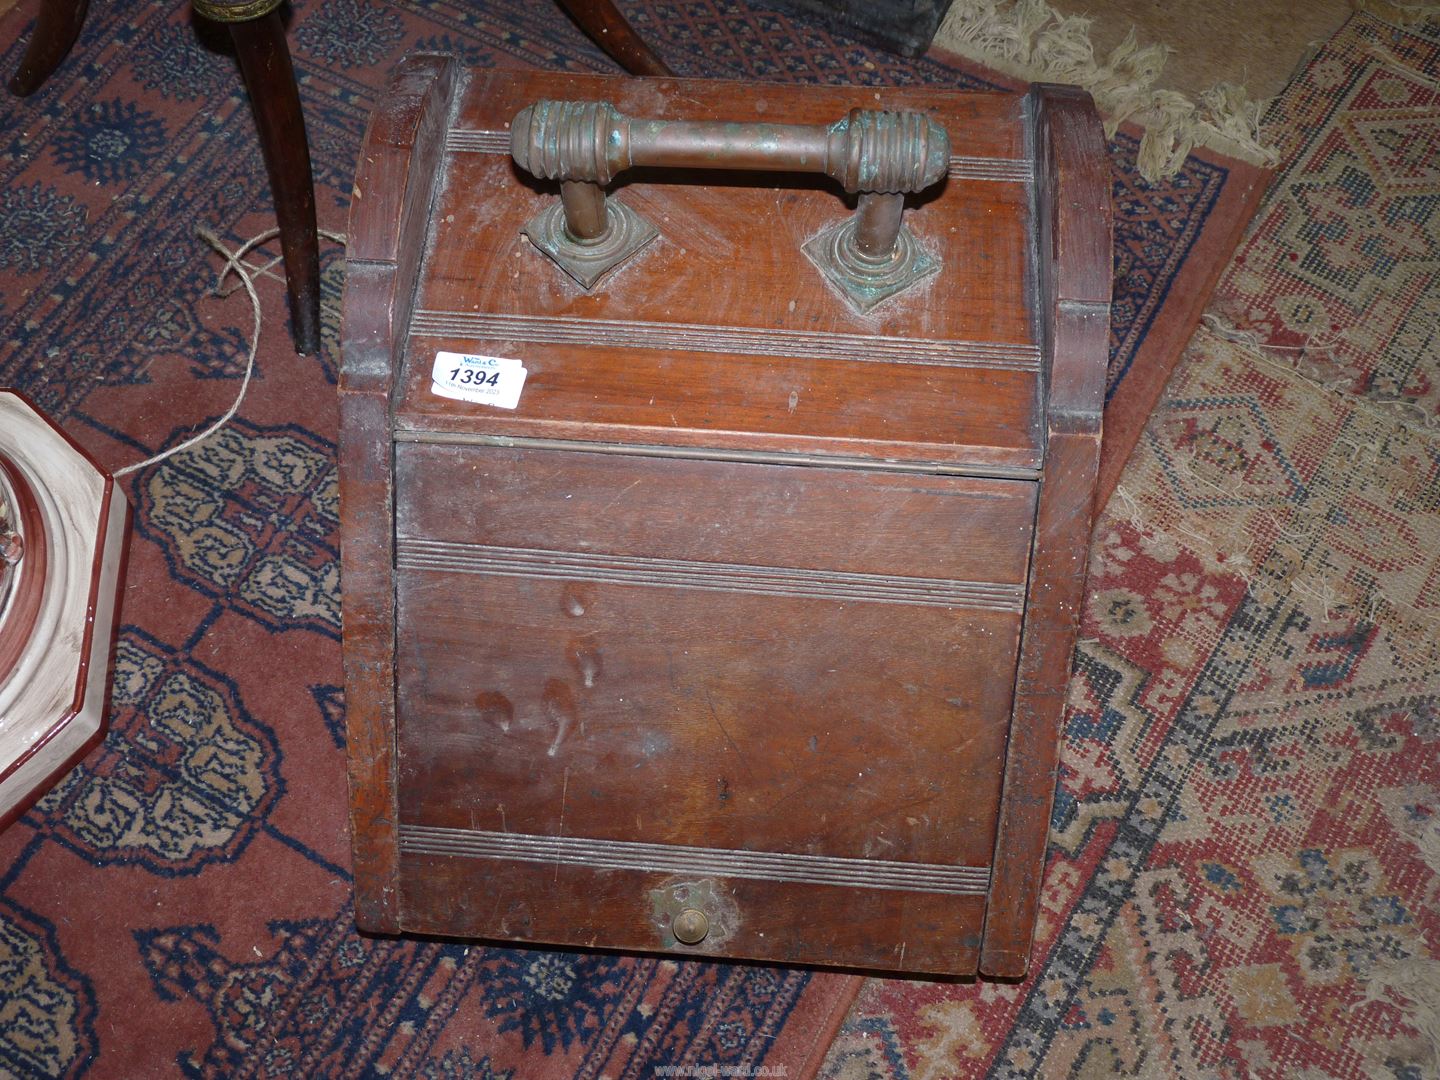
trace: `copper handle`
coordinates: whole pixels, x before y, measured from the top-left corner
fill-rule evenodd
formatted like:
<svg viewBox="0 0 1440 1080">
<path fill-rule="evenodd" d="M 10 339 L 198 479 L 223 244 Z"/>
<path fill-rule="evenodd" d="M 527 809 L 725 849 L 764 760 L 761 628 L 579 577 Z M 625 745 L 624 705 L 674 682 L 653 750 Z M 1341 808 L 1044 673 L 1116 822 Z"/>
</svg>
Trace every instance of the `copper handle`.
<svg viewBox="0 0 1440 1080">
<path fill-rule="evenodd" d="M 823 173 L 839 181 L 848 192 L 861 192 L 857 247 L 872 258 L 887 258 L 899 231 L 903 193 L 923 191 L 946 175 L 950 151 L 949 135 L 932 119 L 921 112 L 854 109 L 831 125 L 708 122 L 641 119 L 624 116 L 609 102 L 542 101 L 521 110 L 511 124 L 511 153 L 516 163 L 535 177 L 562 181 L 567 231 L 578 240 L 594 239 L 606 230 L 605 199 L 595 185 L 604 185 L 629 167 L 666 167 Z"/>
<path fill-rule="evenodd" d="M 950 150 L 945 130 L 923 113 L 855 109 L 829 126 L 656 120 L 627 118 L 607 102 L 542 101 L 520 110 L 511 125 L 511 152 L 517 164 L 539 178 L 606 184 L 626 168 L 643 166 L 824 173 L 839 181 L 848 192 L 921 192 L 946 174 Z"/>
<path fill-rule="evenodd" d="M 862 312 L 938 270 L 938 266 L 903 225 L 904 196 L 938 183 L 948 172 L 951 141 L 943 128 L 923 112 L 854 109 L 829 126 L 641 119 L 624 116 L 610 102 L 540 101 L 521 110 L 511 124 L 511 154 L 517 165 L 538 178 L 561 181 L 561 207 L 548 210 L 525 227 L 533 242 L 587 289 L 656 236 L 655 228 L 621 203 L 608 203 L 603 187 L 628 167 L 658 167 L 805 172 L 827 174 L 859 197 L 856 216 L 842 227 L 827 230 L 803 245 L 808 257 Z"/>
</svg>

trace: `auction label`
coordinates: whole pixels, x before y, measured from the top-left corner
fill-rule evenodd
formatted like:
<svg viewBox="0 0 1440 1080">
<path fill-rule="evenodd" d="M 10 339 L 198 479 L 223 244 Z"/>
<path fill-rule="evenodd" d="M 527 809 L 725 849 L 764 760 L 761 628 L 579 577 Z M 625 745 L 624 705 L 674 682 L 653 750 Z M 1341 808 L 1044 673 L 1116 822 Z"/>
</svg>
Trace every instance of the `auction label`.
<svg viewBox="0 0 1440 1080">
<path fill-rule="evenodd" d="M 432 370 L 431 392 L 443 397 L 510 409 L 517 407 L 527 374 L 520 359 L 448 352 L 438 352 Z"/>
</svg>

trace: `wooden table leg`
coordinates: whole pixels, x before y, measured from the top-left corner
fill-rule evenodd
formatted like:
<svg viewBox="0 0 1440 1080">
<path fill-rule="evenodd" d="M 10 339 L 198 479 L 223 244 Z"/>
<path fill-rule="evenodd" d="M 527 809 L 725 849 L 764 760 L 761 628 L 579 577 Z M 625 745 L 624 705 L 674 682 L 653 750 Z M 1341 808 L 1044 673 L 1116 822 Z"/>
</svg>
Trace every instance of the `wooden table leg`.
<svg viewBox="0 0 1440 1080">
<path fill-rule="evenodd" d="M 319 261 L 314 189 L 306 131 L 291 59 L 278 10 L 272 10 L 257 18 L 228 23 L 251 101 L 275 203 L 287 281 L 296 352 L 312 355 L 320 349 Z"/>
<path fill-rule="evenodd" d="M 88 0 L 41 0 L 34 31 L 18 69 L 9 84 L 10 91 L 19 96 L 27 96 L 38 90 L 66 57 L 84 24 L 88 8 Z"/>
<path fill-rule="evenodd" d="M 674 73 L 646 44 L 610 0 L 558 0 L 561 5 L 586 34 L 629 73 L 646 76 L 669 76 Z"/>
</svg>

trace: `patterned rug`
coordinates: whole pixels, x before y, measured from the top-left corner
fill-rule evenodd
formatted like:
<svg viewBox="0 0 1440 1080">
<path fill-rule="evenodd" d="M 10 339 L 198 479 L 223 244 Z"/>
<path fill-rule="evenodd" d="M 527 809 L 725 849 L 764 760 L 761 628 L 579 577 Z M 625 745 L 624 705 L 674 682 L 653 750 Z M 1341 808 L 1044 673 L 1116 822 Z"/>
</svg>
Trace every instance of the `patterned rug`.
<svg viewBox="0 0 1440 1080">
<path fill-rule="evenodd" d="M 1101 505 L 1109 498 L 1178 359 L 1200 321 L 1217 283 L 1265 192 L 1271 171 L 1203 149 L 1189 155 L 1175 177 L 1150 183 L 1135 168 L 1144 131 L 1129 123 L 1121 125 L 1110 143 L 1114 229 L 1113 302 L 1104 422 L 1097 500 Z M 987 81 L 1019 90 L 1026 84 L 1003 75 L 978 69 Z M 949 58 L 956 67 L 977 70 L 963 57 Z M 931 57 L 950 55 L 932 49 Z"/>
<path fill-rule="evenodd" d="M 297 359 L 285 345 L 283 289 L 277 278 L 261 281 L 267 331 L 243 413 L 214 439 L 125 478 L 137 516 L 116 658 L 111 733 L 101 748 L 0 840 L 0 1075 L 170 1076 L 639 1077 L 661 1064 L 768 1066 L 799 1078 L 813 1073 L 859 982 L 852 977 L 773 968 L 361 938 L 351 927 L 345 806 L 337 563 L 335 319 L 344 261 L 334 248 L 325 252 L 326 351 Z M 60 75 L 34 98 L 0 107 L 0 383 L 23 387 L 104 463 L 116 468 L 183 441 L 234 399 L 251 317 L 243 296 L 211 297 L 216 261 L 194 233 L 204 223 L 234 245 L 274 222 L 250 116 L 222 37 L 193 24 L 185 0 L 117 0 L 92 7 L 89 24 Z M 342 230 L 359 137 L 383 74 L 408 49 L 449 50 L 470 64 L 611 70 L 550 3 L 312 0 L 294 5 L 289 25 L 314 155 L 322 227 Z M 1112 147 L 1120 230 L 1112 384 L 1122 392 L 1190 315 L 1255 187 L 1255 171 L 1196 156 L 1173 182 L 1150 186 L 1133 175 L 1134 137 L 1122 132 Z M 924 80 L 979 88 L 982 77 L 939 58 L 906 61 L 869 51 L 796 19 L 725 0 L 651 1 L 628 8 L 640 28 L 684 74 L 887 84 Z M 14 70 L 27 29 L 22 11 L 0 20 L 4 70 Z"/>
<path fill-rule="evenodd" d="M 1440 1074 L 1440 452 L 1436 284 L 1440 266 L 1440 24 L 1400 31 L 1358 14 L 1318 54 L 1278 103 L 1271 119 L 1286 132 L 1283 170 L 1219 290 L 1214 325 L 1196 335 L 1095 533 L 1087 607 L 1072 687 L 1033 975 L 1018 985 L 953 985 L 875 980 L 866 984 L 821 1072 L 830 1080 L 961 1077 L 1434 1077 Z"/>
</svg>

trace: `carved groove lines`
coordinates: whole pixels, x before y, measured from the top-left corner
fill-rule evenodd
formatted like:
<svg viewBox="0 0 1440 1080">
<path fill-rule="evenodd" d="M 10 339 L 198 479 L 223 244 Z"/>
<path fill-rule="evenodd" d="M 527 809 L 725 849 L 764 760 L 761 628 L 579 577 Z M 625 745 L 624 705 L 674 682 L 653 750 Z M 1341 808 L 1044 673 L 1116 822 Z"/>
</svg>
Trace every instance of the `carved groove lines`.
<svg viewBox="0 0 1440 1080">
<path fill-rule="evenodd" d="M 625 322 L 557 316 L 535 316 L 420 310 L 412 316 L 412 334 L 441 337 L 533 342 L 566 345 L 667 350 L 802 358 L 823 357 L 850 361 L 1007 370 L 1034 373 L 1041 369 L 1038 345 L 898 338 L 807 331 L 653 322 Z"/>
<path fill-rule="evenodd" d="M 510 131 L 449 129 L 446 136 L 446 150 L 450 152 L 470 152 L 496 154 L 509 154 L 511 140 Z"/>
<path fill-rule="evenodd" d="M 778 567 L 470 544 L 402 536 L 397 539 L 397 566 L 402 569 L 549 579 L 578 580 L 601 583 L 753 593 L 780 597 L 969 608 L 1019 613 L 1023 605 L 1023 586 L 1018 585 Z"/>
<path fill-rule="evenodd" d="M 1024 159 L 990 158 L 951 156 L 947 174 L 949 178 L 1003 182 L 1028 183 L 1033 179 L 1033 163 Z"/>
<path fill-rule="evenodd" d="M 667 845 L 570 837 L 552 837 L 403 824 L 399 826 L 400 849 L 407 854 L 508 860 L 685 875 L 735 877 L 783 882 L 982 896 L 989 886 L 989 868 Z"/>
<path fill-rule="evenodd" d="M 1028 183 L 1033 177 L 1033 164 L 1025 159 L 972 157 L 955 155 L 950 158 L 947 175 L 952 179 L 963 179 L 1002 182 Z M 451 129 L 447 132 L 446 150 L 450 152 L 465 152 L 491 154 L 510 154 L 510 135 L 509 131 Z"/>
</svg>

